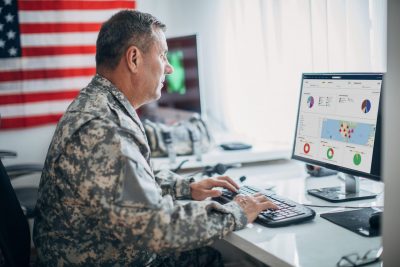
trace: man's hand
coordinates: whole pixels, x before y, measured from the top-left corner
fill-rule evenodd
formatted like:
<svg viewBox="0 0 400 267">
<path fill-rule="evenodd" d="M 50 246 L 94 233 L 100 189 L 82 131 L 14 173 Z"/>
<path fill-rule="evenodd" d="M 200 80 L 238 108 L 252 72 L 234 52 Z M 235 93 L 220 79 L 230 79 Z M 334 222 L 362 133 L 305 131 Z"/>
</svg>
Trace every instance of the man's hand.
<svg viewBox="0 0 400 267">
<path fill-rule="evenodd" d="M 195 200 L 203 200 L 208 197 L 217 197 L 221 195 L 221 191 L 213 189 L 215 187 L 222 187 L 231 191 L 236 192 L 239 187 L 230 177 L 226 176 L 221 176 L 219 177 L 207 178 L 200 181 L 191 183 L 190 185 L 192 198 Z"/>
<path fill-rule="evenodd" d="M 237 195 L 234 199 L 234 201 L 238 203 L 242 208 L 247 217 L 248 221 L 248 223 L 251 223 L 257 218 L 258 214 L 264 210 L 271 209 L 278 209 L 278 207 L 273 203 L 265 196 L 260 193 L 258 193 L 252 196 Z"/>
</svg>

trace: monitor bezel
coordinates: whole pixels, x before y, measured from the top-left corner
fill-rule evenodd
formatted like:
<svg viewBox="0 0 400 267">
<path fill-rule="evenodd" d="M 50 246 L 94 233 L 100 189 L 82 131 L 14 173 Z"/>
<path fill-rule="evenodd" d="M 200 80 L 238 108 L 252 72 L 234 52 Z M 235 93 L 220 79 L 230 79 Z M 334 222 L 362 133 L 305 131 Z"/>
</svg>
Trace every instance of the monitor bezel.
<svg viewBox="0 0 400 267">
<path fill-rule="evenodd" d="M 294 138 L 292 153 L 291 158 L 315 165 L 327 168 L 355 176 L 360 177 L 368 178 L 373 180 L 380 181 L 381 179 L 381 165 L 382 127 L 382 98 L 384 82 L 384 73 L 379 73 L 373 72 L 369 73 L 365 72 L 349 72 L 347 73 L 303 73 L 301 79 L 301 87 L 299 99 Z M 303 82 L 306 76 L 343 76 L 362 76 L 366 75 L 371 76 L 381 76 L 382 81 L 379 102 L 376 131 L 375 134 L 375 140 L 374 144 L 372 162 L 378 162 L 378 166 L 375 166 L 375 171 L 373 174 L 373 166 L 371 166 L 371 173 L 367 173 L 332 164 L 295 155 L 296 140 L 298 131 L 298 124 L 300 112 L 302 96 L 303 88 Z"/>
</svg>

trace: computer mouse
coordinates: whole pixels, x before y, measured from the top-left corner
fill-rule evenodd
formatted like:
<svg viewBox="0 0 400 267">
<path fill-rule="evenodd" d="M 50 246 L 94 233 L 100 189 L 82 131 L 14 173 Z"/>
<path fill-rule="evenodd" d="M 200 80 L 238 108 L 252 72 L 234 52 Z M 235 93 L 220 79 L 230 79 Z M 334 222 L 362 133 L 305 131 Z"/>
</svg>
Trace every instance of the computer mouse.
<svg viewBox="0 0 400 267">
<path fill-rule="evenodd" d="M 369 218 L 369 222 L 370 228 L 375 229 L 379 229 L 381 224 L 381 222 L 382 212 L 375 212 L 371 214 Z"/>
</svg>

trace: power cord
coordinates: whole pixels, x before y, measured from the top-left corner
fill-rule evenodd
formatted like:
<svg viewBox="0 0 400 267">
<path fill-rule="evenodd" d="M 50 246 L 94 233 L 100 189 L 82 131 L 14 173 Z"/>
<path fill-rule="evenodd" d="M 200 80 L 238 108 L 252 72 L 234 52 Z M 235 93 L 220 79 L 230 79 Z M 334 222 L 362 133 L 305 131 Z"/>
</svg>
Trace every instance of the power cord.
<svg viewBox="0 0 400 267">
<path fill-rule="evenodd" d="M 225 164 L 219 163 L 213 166 L 206 166 L 203 168 L 199 170 L 194 172 L 187 175 L 185 176 L 193 176 L 197 174 L 202 173 L 203 175 L 212 176 L 215 174 L 223 175 L 227 170 L 233 168 L 240 167 L 241 165 L 240 163 L 234 164 Z M 181 163 L 177 168 L 173 170 L 175 172 L 180 170 L 182 166 L 185 162 L 181 162 Z"/>
<path fill-rule="evenodd" d="M 186 159 L 186 160 L 181 161 L 179 165 L 174 169 L 172 171 L 176 173 L 176 172 L 180 171 L 182 167 L 185 163 L 189 161 L 189 160 Z"/>
</svg>

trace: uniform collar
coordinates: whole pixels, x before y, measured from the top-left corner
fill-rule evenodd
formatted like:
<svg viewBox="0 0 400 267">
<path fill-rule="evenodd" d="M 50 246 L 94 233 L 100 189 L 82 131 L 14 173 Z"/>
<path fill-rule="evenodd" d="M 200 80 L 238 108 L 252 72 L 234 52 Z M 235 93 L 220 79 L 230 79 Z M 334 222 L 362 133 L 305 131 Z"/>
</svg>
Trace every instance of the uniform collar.
<svg viewBox="0 0 400 267">
<path fill-rule="evenodd" d="M 96 74 L 92 80 L 92 83 L 94 83 L 98 84 L 104 89 L 110 92 L 115 98 L 124 108 L 127 112 L 130 117 L 137 123 L 143 132 L 144 134 L 144 129 L 136 112 L 134 108 L 123 93 L 110 81 L 104 77 L 99 74 Z"/>
</svg>

